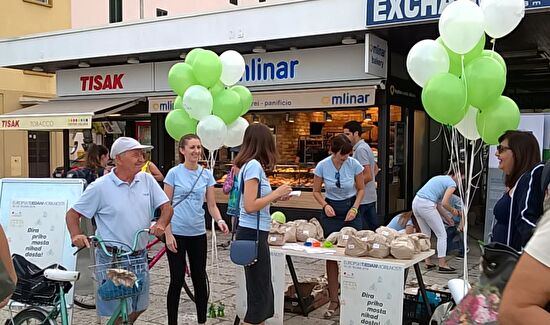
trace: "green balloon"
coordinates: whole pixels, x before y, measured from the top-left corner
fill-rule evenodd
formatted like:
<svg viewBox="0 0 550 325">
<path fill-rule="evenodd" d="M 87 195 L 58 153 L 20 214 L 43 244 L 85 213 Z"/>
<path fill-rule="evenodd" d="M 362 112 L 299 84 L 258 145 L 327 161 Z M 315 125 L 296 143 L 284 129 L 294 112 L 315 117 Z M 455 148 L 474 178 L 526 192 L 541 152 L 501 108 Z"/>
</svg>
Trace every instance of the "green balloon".
<svg viewBox="0 0 550 325">
<path fill-rule="evenodd" d="M 485 109 L 483 111 L 479 111 L 477 115 L 476 122 L 477 129 L 483 141 L 489 144 L 494 145 L 498 144 L 498 138 L 505 132 L 509 130 L 514 130 L 518 128 L 520 121 L 520 112 L 516 103 L 511 99 L 505 96 L 501 96 Z"/>
<path fill-rule="evenodd" d="M 183 97 L 181 96 L 177 96 L 175 100 L 174 99 L 173 107 L 176 111 L 178 109 L 183 109 Z"/>
<path fill-rule="evenodd" d="M 507 73 L 507 69 L 506 64 L 502 56 L 496 52 L 491 50 L 483 50 L 481 56 L 486 57 L 490 57 L 496 59 L 501 65 L 506 73 Z"/>
<path fill-rule="evenodd" d="M 222 64 L 217 54 L 212 51 L 208 50 L 203 50 L 197 53 L 193 61 L 192 65 L 197 81 L 203 86 L 208 88 L 214 86 L 219 80 L 221 75 L 222 69 Z"/>
<path fill-rule="evenodd" d="M 466 96 L 466 90 L 462 81 L 456 76 L 450 73 L 440 73 L 431 78 L 425 86 L 422 92 L 422 102 L 426 111 L 431 118 L 440 123 L 447 125 L 454 125 L 460 122 L 465 117 L 467 105 Z"/>
<path fill-rule="evenodd" d="M 506 75 L 504 70 L 501 65 L 497 60 L 490 57 L 483 56 L 473 60 L 473 61 L 466 66 L 465 73 L 465 77 L 467 85 L 468 95 L 468 102 L 473 106 L 482 110 L 501 96 L 505 87 L 506 81 Z"/>
<path fill-rule="evenodd" d="M 234 91 L 240 96 L 241 102 L 241 108 L 242 108 L 240 116 L 242 116 L 246 114 L 250 108 L 253 102 L 253 97 L 251 93 L 247 87 L 241 85 L 237 85 L 230 88 L 230 89 Z"/>
<path fill-rule="evenodd" d="M 201 48 L 196 48 L 192 50 L 185 56 L 185 63 L 186 63 L 192 66 L 197 56 L 200 52 L 204 51 L 205 50 Z"/>
<path fill-rule="evenodd" d="M 461 55 L 454 52 L 447 47 L 440 36 L 436 41 L 442 45 L 443 45 L 447 52 L 449 56 L 450 61 L 450 65 L 449 72 L 455 75 L 460 77 L 462 74 L 462 59 Z M 484 33 L 474 48 L 469 52 L 464 55 L 464 66 L 470 62 L 481 55 L 486 41 L 485 35 Z"/>
<path fill-rule="evenodd" d="M 168 83 L 171 88 L 177 95 L 182 96 L 189 87 L 193 85 L 197 84 L 193 69 L 189 64 L 185 63 L 177 63 L 171 67 L 168 73 Z"/>
<path fill-rule="evenodd" d="M 189 117 L 188 113 L 183 109 L 175 109 L 177 110 L 170 111 L 166 117 L 165 122 L 165 126 L 166 130 L 171 137 L 177 141 L 181 140 L 181 137 L 187 134 L 196 134 L 197 121 Z"/>
<path fill-rule="evenodd" d="M 234 91 L 229 89 L 225 89 L 213 98 L 213 114 L 219 117 L 228 125 L 232 123 L 240 116 L 241 112 L 241 99 L 239 95 Z"/>
<path fill-rule="evenodd" d="M 215 96 L 225 89 L 225 88 L 224 84 L 220 81 L 218 81 L 215 85 L 209 88 L 209 90 L 213 97 L 214 96 Z"/>
</svg>

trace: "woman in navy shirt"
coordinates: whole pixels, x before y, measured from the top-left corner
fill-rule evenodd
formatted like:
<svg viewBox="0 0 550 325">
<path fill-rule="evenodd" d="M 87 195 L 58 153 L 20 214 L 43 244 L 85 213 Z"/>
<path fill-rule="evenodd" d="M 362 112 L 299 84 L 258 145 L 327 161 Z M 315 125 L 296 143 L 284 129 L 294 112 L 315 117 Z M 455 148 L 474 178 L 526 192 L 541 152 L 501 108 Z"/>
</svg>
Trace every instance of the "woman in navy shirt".
<svg viewBox="0 0 550 325">
<path fill-rule="evenodd" d="M 517 250 L 521 251 L 530 238 L 542 213 L 543 195 L 541 189 L 541 176 L 544 166 L 541 162 L 540 148 L 537 140 L 531 132 L 519 131 L 508 131 L 499 138 L 500 143 L 497 147 L 496 155 L 499 161 L 499 168 L 505 173 L 505 183 L 507 190 L 493 208 L 494 218 L 491 236 L 491 240 L 508 245 Z"/>
<path fill-rule="evenodd" d="M 314 173 L 313 194 L 316 200 L 322 207 L 323 211 L 320 221 L 326 238 L 332 233 L 340 231 L 345 226 L 352 227 L 358 230 L 362 230 L 362 222 L 360 218 L 356 218 L 364 193 L 363 166 L 355 159 L 350 156 L 354 147 L 345 135 L 337 135 L 331 141 L 331 155 L 317 164 Z M 339 284 L 338 277 L 338 265 L 336 261 L 327 261 L 326 264 L 330 302 L 328 309 L 323 316 L 330 319 L 339 307 L 338 288 Z M 325 196 L 320 191 L 324 182 L 325 188 Z"/>
</svg>

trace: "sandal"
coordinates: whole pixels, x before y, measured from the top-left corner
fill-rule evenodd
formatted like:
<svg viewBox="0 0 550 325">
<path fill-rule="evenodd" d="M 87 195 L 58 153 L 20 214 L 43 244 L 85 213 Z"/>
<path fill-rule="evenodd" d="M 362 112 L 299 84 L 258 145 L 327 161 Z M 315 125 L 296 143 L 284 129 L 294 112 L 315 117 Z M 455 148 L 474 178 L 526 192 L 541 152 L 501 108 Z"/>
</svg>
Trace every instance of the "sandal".
<svg viewBox="0 0 550 325">
<path fill-rule="evenodd" d="M 331 301 L 327 310 L 324 314 L 323 316 L 325 319 L 329 319 L 333 316 L 339 311 L 340 305 L 339 301 L 334 301 L 336 302 Z M 336 307 L 333 307 L 334 306 Z"/>
<path fill-rule="evenodd" d="M 436 267 L 436 265 L 434 264 L 426 264 L 425 266 L 426 270 L 430 270 Z"/>
<path fill-rule="evenodd" d="M 437 272 L 440 273 L 446 274 L 451 273 L 456 273 L 456 269 L 452 267 L 443 267 L 439 266 Z"/>
</svg>

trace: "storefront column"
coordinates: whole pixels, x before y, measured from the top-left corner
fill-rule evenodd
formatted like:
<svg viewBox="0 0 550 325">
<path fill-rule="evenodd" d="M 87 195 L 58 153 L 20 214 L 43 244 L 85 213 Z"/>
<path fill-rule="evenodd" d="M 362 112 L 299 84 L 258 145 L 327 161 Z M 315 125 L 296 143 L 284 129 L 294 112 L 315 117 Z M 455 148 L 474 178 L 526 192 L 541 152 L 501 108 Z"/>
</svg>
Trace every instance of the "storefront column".
<svg viewBox="0 0 550 325">
<path fill-rule="evenodd" d="M 385 218 L 387 217 L 389 209 L 388 203 L 389 185 L 390 180 L 389 173 L 389 132 L 390 110 L 387 100 L 387 91 L 377 91 L 377 98 L 380 98 L 379 106 L 378 143 L 379 152 L 378 153 L 378 166 L 380 169 L 376 179 L 378 186 L 378 200 L 377 213 L 381 222 L 385 222 Z M 378 92 L 382 92 L 383 96 L 378 96 Z"/>
<path fill-rule="evenodd" d="M 151 158 L 165 176 L 168 171 L 175 163 L 175 141 L 166 133 L 164 125 L 167 114 L 151 114 L 151 140 L 154 147 Z"/>
<path fill-rule="evenodd" d="M 63 162 L 64 170 L 66 171 L 70 170 L 71 166 L 70 161 L 70 137 L 69 130 L 64 128 L 63 133 L 63 137 L 62 141 L 63 145 Z"/>
</svg>

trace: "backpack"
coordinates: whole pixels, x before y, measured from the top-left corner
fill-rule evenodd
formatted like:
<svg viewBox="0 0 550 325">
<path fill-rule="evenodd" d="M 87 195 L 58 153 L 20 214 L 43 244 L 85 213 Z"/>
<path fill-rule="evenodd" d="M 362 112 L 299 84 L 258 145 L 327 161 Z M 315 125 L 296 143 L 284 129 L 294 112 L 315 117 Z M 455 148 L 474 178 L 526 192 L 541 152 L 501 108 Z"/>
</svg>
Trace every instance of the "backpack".
<svg viewBox="0 0 550 325">
<path fill-rule="evenodd" d="M 237 173 L 229 173 L 232 175 L 227 175 L 232 177 L 232 186 L 229 192 L 229 197 L 227 210 L 226 214 L 230 216 L 234 216 L 238 217 L 240 213 L 240 202 L 241 192 L 239 188 L 238 175 Z"/>
<path fill-rule="evenodd" d="M 104 168 L 100 166 L 97 170 L 84 167 L 75 167 L 67 172 L 65 175 L 66 178 L 78 178 L 85 179 L 88 185 L 95 181 L 97 178 L 104 174 Z"/>
</svg>

